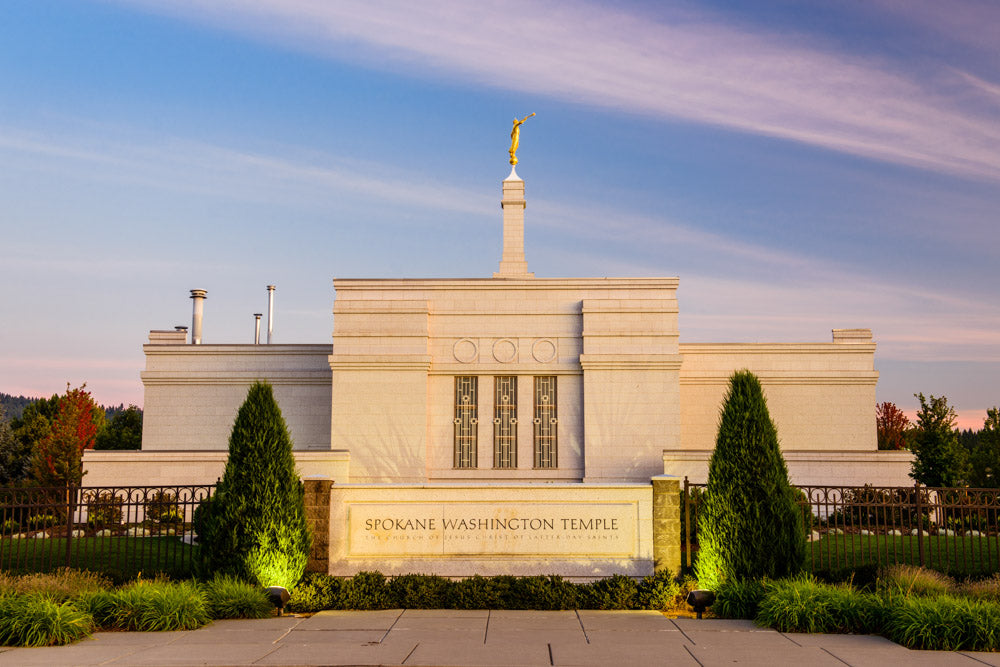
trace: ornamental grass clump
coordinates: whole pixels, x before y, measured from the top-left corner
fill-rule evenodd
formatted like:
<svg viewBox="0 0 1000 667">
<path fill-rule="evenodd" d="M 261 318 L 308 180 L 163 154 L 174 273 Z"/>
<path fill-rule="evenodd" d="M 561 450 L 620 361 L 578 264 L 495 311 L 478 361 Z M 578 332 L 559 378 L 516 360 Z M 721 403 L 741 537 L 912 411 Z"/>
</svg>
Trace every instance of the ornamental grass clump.
<svg viewBox="0 0 1000 667">
<path fill-rule="evenodd" d="M 780 451 L 777 431 L 770 417 L 760 382 L 751 372 L 744 370 L 732 374 L 721 414 L 715 448 L 710 461 L 708 480 L 699 510 L 699 551 L 695 569 L 700 586 L 713 590 L 729 579 L 783 578 L 800 572 L 805 556 L 805 536 L 802 515 L 789 482 L 786 465 Z"/>
<path fill-rule="evenodd" d="M 246 399 L 238 411 L 229 442 L 229 453 L 224 474 L 211 501 L 203 506 L 198 516 L 200 548 L 199 573 L 206 579 L 218 573 L 228 574 L 264 587 L 281 586 L 291 590 L 303 575 L 311 542 L 304 509 L 304 491 L 295 468 L 291 440 L 287 427 L 269 384 L 257 382 L 250 387 Z"/>
<path fill-rule="evenodd" d="M 113 629 L 136 631 L 156 631 L 193 630 L 211 621 L 205 596 L 194 582 L 141 581 L 114 593 L 113 609 L 108 619 Z"/>
<path fill-rule="evenodd" d="M 995 574 L 988 578 L 976 581 L 969 581 L 963 584 L 959 590 L 962 594 L 970 598 L 996 602 L 1000 602 L 1000 574 Z"/>
<path fill-rule="evenodd" d="M 912 597 L 900 600 L 886 617 L 883 633 L 887 638 L 911 649 L 954 651 L 962 650 L 979 651 L 1000 651 L 1000 603 L 947 596 L 932 597 Z"/>
<path fill-rule="evenodd" d="M 237 579 L 228 575 L 219 575 L 202 585 L 206 601 L 209 616 L 214 619 L 258 618 L 265 618 L 274 615 L 274 607 L 265 590 L 255 585 Z"/>
<path fill-rule="evenodd" d="M 850 586 L 823 584 L 810 577 L 798 577 L 777 582 L 770 586 L 760 603 L 755 620 L 758 624 L 776 629 L 781 632 L 828 633 L 868 633 L 877 632 L 882 621 L 883 613 L 879 598 L 853 590 Z"/>
<path fill-rule="evenodd" d="M 955 582 L 949 577 L 939 572 L 922 567 L 904 564 L 897 564 L 888 567 L 879 575 L 876 586 L 877 591 L 884 596 L 938 596 L 947 594 L 955 588 Z"/>
<path fill-rule="evenodd" d="M 93 619 L 89 613 L 77 609 L 71 602 L 59 602 L 44 594 L 33 593 L 24 595 L 11 595 L 0 597 L 0 645 L 34 647 L 64 645 L 78 640 L 90 635 L 94 626 Z"/>
<path fill-rule="evenodd" d="M 711 607 L 712 614 L 721 618 L 734 619 L 754 619 L 757 615 L 761 601 L 763 600 L 771 583 L 767 580 L 745 579 L 747 580 L 730 579 L 721 583 L 716 589 L 716 598 Z"/>
<path fill-rule="evenodd" d="M 0 594 L 22 595 L 27 594 L 39 594 L 58 602 L 64 601 L 84 592 L 97 591 L 110 587 L 110 581 L 101 574 L 69 568 L 61 568 L 49 573 L 37 573 L 18 575 L 0 574 Z"/>
</svg>

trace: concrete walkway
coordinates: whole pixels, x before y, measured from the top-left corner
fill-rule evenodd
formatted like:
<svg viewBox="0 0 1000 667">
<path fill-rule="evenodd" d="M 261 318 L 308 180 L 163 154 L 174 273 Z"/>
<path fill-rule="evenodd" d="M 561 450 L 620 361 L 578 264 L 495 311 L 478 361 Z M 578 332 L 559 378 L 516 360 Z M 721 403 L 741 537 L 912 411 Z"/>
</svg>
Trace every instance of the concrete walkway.
<svg viewBox="0 0 1000 667">
<path fill-rule="evenodd" d="M 675 665 L 822 665 L 887 667 L 900 664 L 908 667 L 962 665 L 968 667 L 985 664 L 1000 667 L 1000 653 L 957 653 L 910 651 L 878 636 L 785 634 L 757 627 L 748 621 L 668 619 L 657 612 L 388 610 L 369 612 L 324 611 L 306 619 L 290 616 L 259 620 L 220 621 L 194 631 L 158 633 L 96 633 L 93 638 L 69 646 L 44 648 L 0 648 L 0 665 L 396 665 L 489 666 L 574 665 L 578 666 Z"/>
</svg>

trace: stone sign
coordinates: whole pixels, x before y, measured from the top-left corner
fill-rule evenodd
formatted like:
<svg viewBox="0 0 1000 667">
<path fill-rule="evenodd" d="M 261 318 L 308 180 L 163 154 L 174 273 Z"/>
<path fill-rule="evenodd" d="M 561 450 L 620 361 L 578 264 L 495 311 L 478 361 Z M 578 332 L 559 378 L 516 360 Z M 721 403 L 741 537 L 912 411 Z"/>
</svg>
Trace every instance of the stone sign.
<svg viewBox="0 0 1000 667">
<path fill-rule="evenodd" d="M 626 557 L 636 553 L 638 508 L 635 503 L 543 503 L 505 503 L 498 505 L 483 503 L 361 503 L 348 505 L 348 556 L 366 556 L 533 555 L 538 556 L 572 554 L 577 557 Z"/>
</svg>

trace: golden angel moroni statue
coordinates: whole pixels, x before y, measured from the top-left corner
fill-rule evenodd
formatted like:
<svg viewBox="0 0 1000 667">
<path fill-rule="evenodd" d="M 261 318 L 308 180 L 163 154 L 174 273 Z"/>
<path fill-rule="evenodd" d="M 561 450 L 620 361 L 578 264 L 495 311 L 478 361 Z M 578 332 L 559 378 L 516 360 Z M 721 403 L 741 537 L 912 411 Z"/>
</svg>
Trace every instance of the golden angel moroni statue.
<svg viewBox="0 0 1000 667">
<path fill-rule="evenodd" d="M 510 158 L 509 162 L 513 166 L 517 164 L 518 160 L 516 156 L 516 152 L 519 145 L 520 126 L 529 118 L 536 115 L 534 112 L 519 120 L 515 117 L 511 134 L 511 146 L 509 150 Z"/>
</svg>

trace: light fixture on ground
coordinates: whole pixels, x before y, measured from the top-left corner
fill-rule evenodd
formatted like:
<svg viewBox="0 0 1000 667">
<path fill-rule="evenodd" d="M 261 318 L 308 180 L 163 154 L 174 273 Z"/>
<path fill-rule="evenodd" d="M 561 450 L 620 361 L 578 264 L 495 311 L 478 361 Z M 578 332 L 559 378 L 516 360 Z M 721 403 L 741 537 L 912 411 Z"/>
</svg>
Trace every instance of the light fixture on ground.
<svg viewBox="0 0 1000 667">
<path fill-rule="evenodd" d="M 686 601 L 694 610 L 697 614 L 697 618 L 701 620 L 704 610 L 715 602 L 715 595 L 713 591 L 702 589 L 697 589 L 689 592 Z"/>
<path fill-rule="evenodd" d="M 282 614 L 283 608 L 288 601 L 290 597 L 287 589 L 281 586 L 271 586 L 266 589 L 269 599 L 278 611 L 279 616 Z"/>
</svg>

